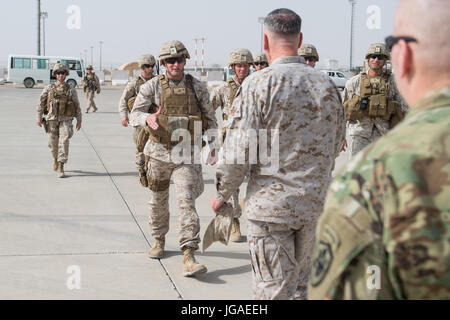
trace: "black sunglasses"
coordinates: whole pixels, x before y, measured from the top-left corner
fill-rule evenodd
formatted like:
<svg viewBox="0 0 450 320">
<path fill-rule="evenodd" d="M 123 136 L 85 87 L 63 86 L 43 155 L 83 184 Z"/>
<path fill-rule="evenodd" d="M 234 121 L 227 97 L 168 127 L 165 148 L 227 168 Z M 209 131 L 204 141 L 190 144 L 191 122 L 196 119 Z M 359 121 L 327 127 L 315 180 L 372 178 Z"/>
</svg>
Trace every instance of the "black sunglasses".
<svg viewBox="0 0 450 320">
<path fill-rule="evenodd" d="M 391 51 L 393 46 L 401 40 L 403 40 L 407 42 L 419 42 L 415 38 L 407 36 L 397 36 L 399 37 L 393 36 L 389 36 L 385 38 L 385 43 L 387 48 Z"/>
<path fill-rule="evenodd" d="M 67 74 L 65 73 L 67 72 L 62 71 L 58 71 L 54 73 L 57 75 Z"/>
<path fill-rule="evenodd" d="M 185 57 L 179 57 L 175 58 L 168 58 L 164 60 L 166 63 L 170 64 L 174 64 L 175 62 L 182 63 L 185 61 Z"/>
<path fill-rule="evenodd" d="M 313 56 L 307 56 L 303 58 L 307 61 L 314 61 L 317 59 Z"/>
<path fill-rule="evenodd" d="M 368 58 L 382 60 L 386 59 L 386 56 L 384 55 L 376 54 L 372 54 L 368 56 L 370 57 Z"/>
<path fill-rule="evenodd" d="M 263 66 L 268 64 L 265 62 L 254 62 L 254 65 L 257 66 L 262 65 Z"/>
<path fill-rule="evenodd" d="M 154 67 L 154 63 L 153 65 L 148 64 L 144 64 L 143 66 L 142 64 L 142 67 L 147 68 L 153 68 Z"/>
</svg>

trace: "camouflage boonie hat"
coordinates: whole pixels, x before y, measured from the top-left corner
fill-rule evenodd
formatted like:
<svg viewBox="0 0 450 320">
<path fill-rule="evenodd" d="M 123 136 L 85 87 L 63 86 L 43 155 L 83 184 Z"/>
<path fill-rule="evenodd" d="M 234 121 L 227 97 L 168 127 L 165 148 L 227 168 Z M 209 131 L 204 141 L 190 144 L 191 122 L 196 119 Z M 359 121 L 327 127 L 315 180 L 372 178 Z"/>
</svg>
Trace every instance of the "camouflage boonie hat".
<svg viewBox="0 0 450 320">
<path fill-rule="evenodd" d="M 190 56 L 188 51 L 182 42 L 175 40 L 164 43 L 161 47 L 159 54 L 159 58 L 160 62 L 161 62 L 168 58 L 173 58 L 180 57 L 184 56 L 186 59 L 190 59 Z"/>
<path fill-rule="evenodd" d="M 255 56 L 253 60 L 255 61 L 253 62 L 264 62 L 268 64 L 268 61 L 266 56 L 263 52 L 262 54 L 259 54 Z"/>
<path fill-rule="evenodd" d="M 52 73 L 53 76 L 56 77 L 56 72 L 59 71 L 64 71 L 66 75 L 69 75 L 69 71 L 66 65 L 61 63 L 58 63 L 54 65 Z"/>
<path fill-rule="evenodd" d="M 316 58 L 316 62 L 320 61 L 319 60 L 319 56 L 317 50 L 314 45 L 310 44 L 302 44 L 302 45 L 298 50 L 298 55 L 303 57 L 312 56 Z"/>
<path fill-rule="evenodd" d="M 385 45 L 386 44 L 380 43 L 375 43 L 371 44 L 366 54 L 365 59 L 369 59 L 369 55 L 376 54 L 380 54 L 385 56 L 388 60 L 390 59 L 390 55 L 388 50 Z"/>
<path fill-rule="evenodd" d="M 229 58 L 228 63 L 229 67 L 235 64 L 252 64 L 253 62 L 253 58 L 251 52 L 247 49 L 236 49 L 231 52 Z"/>
<path fill-rule="evenodd" d="M 139 63 L 139 67 L 141 67 L 146 64 L 153 65 L 157 64 L 156 63 L 156 61 L 153 55 L 149 54 L 144 54 L 140 56 Z"/>
</svg>

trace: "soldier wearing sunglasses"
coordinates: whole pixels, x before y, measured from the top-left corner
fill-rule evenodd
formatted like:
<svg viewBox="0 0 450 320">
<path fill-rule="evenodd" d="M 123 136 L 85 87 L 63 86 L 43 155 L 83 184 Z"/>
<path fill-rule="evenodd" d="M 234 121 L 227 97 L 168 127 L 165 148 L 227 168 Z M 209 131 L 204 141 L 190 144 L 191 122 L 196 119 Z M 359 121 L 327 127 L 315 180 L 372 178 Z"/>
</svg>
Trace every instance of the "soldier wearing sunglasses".
<svg viewBox="0 0 450 320">
<path fill-rule="evenodd" d="M 368 145 L 385 134 L 397 124 L 403 117 L 407 110 L 407 108 L 397 91 L 390 71 L 385 69 L 386 63 L 390 57 L 389 53 L 385 45 L 381 43 L 375 43 L 370 45 L 365 57 L 368 64 L 368 72 L 365 71 L 347 81 L 343 94 L 343 101 L 348 123 L 349 134 L 352 138 L 351 156 L 354 156 Z"/>
<path fill-rule="evenodd" d="M 316 64 L 319 60 L 319 56 L 317 50 L 314 45 L 310 44 L 302 44 L 300 48 L 298 50 L 298 55 L 303 57 L 308 65 L 314 68 Z"/>
<path fill-rule="evenodd" d="M 149 80 L 153 78 L 153 72 L 156 61 L 153 55 L 149 54 L 143 54 L 139 60 L 139 66 L 141 69 L 141 74 L 136 77 L 132 80 L 128 82 L 123 92 L 119 102 L 119 113 L 121 118 L 121 122 L 124 127 L 127 127 L 129 123 L 129 114 L 133 107 L 134 102 L 141 86 Z M 145 167 L 146 160 L 142 150 L 136 149 L 136 164 L 139 174 L 139 180 L 144 187 L 148 187 L 148 183 L 146 175 L 146 165 Z M 137 140 L 142 126 L 135 126 L 133 129 L 133 140 L 136 146 Z"/>
<path fill-rule="evenodd" d="M 258 71 L 268 67 L 268 61 L 266 55 L 263 53 L 255 56 L 253 60 L 255 60 L 254 61 L 253 65 L 256 71 Z"/>
<path fill-rule="evenodd" d="M 209 129 L 217 129 L 215 112 L 209 102 L 209 94 L 205 84 L 183 71 L 187 60 L 191 57 L 184 44 L 179 41 L 169 41 L 160 48 L 159 58 L 160 62 L 166 69 L 165 74 L 159 75 L 148 81 L 141 86 L 130 115 L 130 125 L 145 127 L 140 134 L 147 132 L 149 136 L 144 148 L 144 154 L 149 157 L 147 179 L 148 177 L 151 234 L 155 238 L 149 253 L 150 258 L 159 259 L 164 256 L 165 237 L 169 229 L 169 190 L 171 178 L 173 180 L 177 199 L 179 215 L 179 246 L 183 253 L 183 264 L 182 271 L 184 276 L 194 276 L 207 271 L 206 266 L 197 262 L 193 253 L 199 248 L 200 236 L 200 221 L 195 206 L 195 200 L 203 193 L 204 185 L 202 174 L 202 166 L 191 157 L 191 161 L 179 163 L 177 159 L 173 159 L 172 151 L 180 142 L 172 140 L 174 133 L 186 133 L 182 140 L 190 138 L 191 143 L 196 143 L 195 127 L 200 127 L 201 133 Z M 212 165 L 217 161 L 214 148 L 208 158 L 207 163 Z M 194 144 L 192 150 L 201 146 Z"/>
<path fill-rule="evenodd" d="M 54 158 L 53 168 L 59 178 L 65 177 L 64 164 L 68 162 L 69 146 L 69 140 L 73 135 L 73 118 L 77 119 L 76 129 L 80 131 L 82 119 L 82 115 L 78 98 L 77 93 L 75 88 L 71 88 L 69 84 L 65 82 L 66 76 L 70 74 L 66 64 L 57 63 L 53 69 L 53 75 L 58 80 L 53 84 L 46 86 L 40 96 L 39 103 L 37 107 L 37 125 L 40 126 L 44 125 L 49 135 L 49 147 Z"/>
</svg>

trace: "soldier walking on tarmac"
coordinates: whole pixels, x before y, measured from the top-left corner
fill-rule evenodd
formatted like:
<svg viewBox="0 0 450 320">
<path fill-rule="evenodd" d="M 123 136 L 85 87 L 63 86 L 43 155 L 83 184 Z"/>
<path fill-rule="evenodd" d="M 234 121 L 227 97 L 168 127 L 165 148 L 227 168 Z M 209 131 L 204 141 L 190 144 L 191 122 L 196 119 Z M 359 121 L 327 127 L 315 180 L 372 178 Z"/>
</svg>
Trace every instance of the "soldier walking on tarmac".
<svg viewBox="0 0 450 320">
<path fill-rule="evenodd" d="M 264 47 L 270 66 L 249 76 L 243 83 L 237 93 L 231 109 L 227 136 L 223 149 L 227 159 L 217 167 L 216 180 L 217 195 L 210 200 L 213 209 L 217 210 L 229 199 L 242 182 L 245 176 L 249 175 L 244 211 L 247 218 L 247 235 L 252 264 L 253 292 L 254 299 L 305 299 L 310 269 L 316 222 L 322 210 L 334 163 L 342 147 L 345 131 L 345 116 L 338 91 L 327 75 L 306 65 L 304 59 L 296 53 L 302 41 L 301 18 L 294 12 L 288 9 L 277 9 L 268 14 L 264 22 Z M 271 160 L 243 163 L 239 159 L 256 159 L 252 151 L 264 149 L 266 154 L 276 154 Z M 266 134 L 265 139 L 249 139 Z"/>
<path fill-rule="evenodd" d="M 225 137 L 226 123 L 229 117 L 229 115 L 236 93 L 244 80 L 248 77 L 253 60 L 251 52 L 247 49 L 236 49 L 230 53 L 228 64 L 233 70 L 235 74 L 234 78 L 230 78 L 223 84 L 213 89 L 210 98 L 211 103 L 215 110 L 220 106 L 222 109 L 222 115 L 223 121 L 222 132 L 222 136 Z M 234 242 L 238 242 L 242 241 L 242 237 L 240 229 L 240 224 L 239 219 L 242 213 L 241 207 L 239 201 L 239 188 L 232 194 L 232 202 L 234 213 L 234 218 L 232 224 L 232 228 L 230 236 L 230 240 Z"/>
<path fill-rule="evenodd" d="M 391 129 L 401 120 L 408 109 L 402 100 L 396 89 L 392 75 L 390 71 L 383 69 L 390 57 L 388 50 L 384 44 L 380 43 L 371 44 L 365 56 L 368 62 L 369 70 L 361 73 L 348 80 L 343 91 L 343 101 L 348 123 L 349 134 L 353 140 L 351 150 L 351 156 L 354 156 L 368 145 L 385 134 Z"/>
<path fill-rule="evenodd" d="M 153 72 L 156 61 L 153 55 L 149 54 L 143 54 L 139 60 L 139 66 L 141 69 L 141 74 L 136 77 L 132 80 L 128 82 L 123 92 L 119 102 L 119 113 L 122 125 L 127 128 L 129 122 L 129 114 L 133 107 L 134 102 L 141 86 L 149 80 L 153 78 Z M 133 140 L 136 146 L 136 164 L 139 174 L 140 183 L 147 188 L 148 184 L 146 175 L 145 156 L 142 151 L 137 149 L 137 139 L 141 130 L 143 127 L 141 125 L 133 127 Z M 158 110 L 154 110 L 155 113 Z"/>
<path fill-rule="evenodd" d="M 160 48 L 159 58 L 160 62 L 166 69 L 166 73 L 153 78 L 142 85 L 130 114 L 130 123 L 134 126 L 143 126 L 149 134 L 149 139 L 145 145 L 144 154 L 149 157 L 148 170 L 148 183 L 150 191 L 150 197 L 149 201 L 151 234 L 155 238 L 149 254 L 151 258 L 162 258 L 164 253 L 165 237 L 169 229 L 169 186 L 172 178 L 175 185 L 179 214 L 179 245 L 183 253 L 183 276 L 193 276 L 207 271 L 207 267 L 195 261 L 194 252 L 199 248 L 200 236 L 200 222 L 195 206 L 195 200 L 200 196 L 204 189 L 201 164 L 191 161 L 180 163 L 172 153 L 180 144 L 185 143 L 184 139 L 180 142 L 172 140 L 174 135 L 178 133 L 186 133 L 184 138 L 193 143 L 200 133 L 193 129 L 200 124 L 200 130 L 213 129 L 217 132 L 217 125 L 214 110 L 209 102 L 209 94 L 205 85 L 190 75 L 184 73 L 184 67 L 190 56 L 188 51 L 180 41 L 169 41 Z M 208 158 L 208 164 L 214 164 L 216 160 L 214 148 Z M 155 105 L 158 112 L 149 113 Z"/>
<path fill-rule="evenodd" d="M 57 79 L 56 83 L 46 86 L 40 96 L 40 100 L 37 109 L 37 126 L 43 126 L 49 134 L 49 147 L 54 159 L 53 168 L 58 174 L 59 179 L 65 177 L 64 168 L 64 164 L 68 162 L 69 146 L 69 140 L 73 135 L 73 125 L 72 123 L 74 116 L 77 120 L 76 129 L 80 131 L 82 119 L 82 116 L 79 102 L 75 88 L 71 88 L 69 84 L 65 82 L 66 77 L 70 72 L 64 64 L 56 64 L 53 69 L 53 76 Z"/>
<path fill-rule="evenodd" d="M 98 110 L 94 101 L 94 99 L 95 91 L 98 95 L 101 91 L 99 79 L 95 73 L 93 72 L 93 68 L 90 64 L 86 69 L 87 70 L 87 74 L 85 76 L 83 80 L 83 89 L 86 94 L 87 104 L 86 113 L 88 113 L 91 107 L 95 110 L 92 111 L 95 112 Z"/>
</svg>

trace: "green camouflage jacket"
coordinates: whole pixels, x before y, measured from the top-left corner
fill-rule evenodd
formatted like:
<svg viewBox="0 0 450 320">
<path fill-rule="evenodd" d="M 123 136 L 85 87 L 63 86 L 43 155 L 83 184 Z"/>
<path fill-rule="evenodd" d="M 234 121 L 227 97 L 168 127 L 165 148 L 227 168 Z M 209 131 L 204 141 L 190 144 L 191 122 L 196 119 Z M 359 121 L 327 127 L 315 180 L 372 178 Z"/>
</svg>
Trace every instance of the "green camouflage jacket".
<svg viewBox="0 0 450 320">
<path fill-rule="evenodd" d="M 450 299 L 450 86 L 430 93 L 416 104 L 398 126 L 355 157 L 334 180 L 328 192 L 324 211 L 318 223 L 308 295 L 309 299 Z"/>
</svg>

